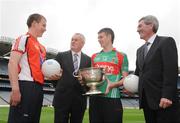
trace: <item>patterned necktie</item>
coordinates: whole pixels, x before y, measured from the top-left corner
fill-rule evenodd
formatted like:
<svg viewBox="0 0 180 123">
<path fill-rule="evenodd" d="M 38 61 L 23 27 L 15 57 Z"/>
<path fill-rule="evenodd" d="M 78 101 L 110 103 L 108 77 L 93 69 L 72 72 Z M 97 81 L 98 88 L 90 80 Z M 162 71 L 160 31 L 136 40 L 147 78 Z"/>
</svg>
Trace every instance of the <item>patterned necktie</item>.
<svg viewBox="0 0 180 123">
<path fill-rule="evenodd" d="M 73 62 L 74 66 L 74 71 L 77 72 L 78 70 L 78 54 L 74 54 L 74 58 Z"/>
<path fill-rule="evenodd" d="M 144 58 L 145 58 L 148 52 L 148 46 L 150 43 L 151 42 L 146 42 L 144 48 Z"/>
</svg>

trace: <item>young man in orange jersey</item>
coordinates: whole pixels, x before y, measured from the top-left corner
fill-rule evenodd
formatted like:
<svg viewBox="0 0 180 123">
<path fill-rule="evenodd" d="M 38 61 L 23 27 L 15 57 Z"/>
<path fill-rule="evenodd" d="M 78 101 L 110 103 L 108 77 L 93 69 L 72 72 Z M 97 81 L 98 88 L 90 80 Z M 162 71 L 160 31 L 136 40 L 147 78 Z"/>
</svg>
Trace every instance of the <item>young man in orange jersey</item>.
<svg viewBox="0 0 180 123">
<path fill-rule="evenodd" d="M 43 99 L 43 89 L 44 77 L 41 71 L 41 66 L 46 56 L 46 52 L 45 47 L 41 45 L 37 39 L 38 37 L 42 37 L 43 34 L 46 30 L 46 21 L 45 17 L 39 14 L 31 14 L 27 20 L 28 32 L 25 34 L 17 38 L 12 47 L 8 67 L 9 77 L 12 89 L 11 91 L 10 98 L 10 107 L 9 114 L 8 123 L 39 123 L 41 110 Z"/>
</svg>

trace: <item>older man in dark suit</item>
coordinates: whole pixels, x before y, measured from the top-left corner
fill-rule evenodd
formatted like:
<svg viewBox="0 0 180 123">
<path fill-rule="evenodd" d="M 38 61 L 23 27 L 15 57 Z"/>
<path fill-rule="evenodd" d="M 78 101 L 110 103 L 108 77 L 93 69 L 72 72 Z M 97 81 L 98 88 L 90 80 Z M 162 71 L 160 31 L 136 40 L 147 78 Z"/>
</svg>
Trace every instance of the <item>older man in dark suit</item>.
<svg viewBox="0 0 180 123">
<path fill-rule="evenodd" d="M 177 89 L 178 67 L 178 63 L 177 50 L 175 42 L 173 38 L 171 37 L 158 36 L 156 33 L 158 29 L 159 24 L 157 18 L 151 15 L 147 15 L 149 16 L 142 17 L 139 21 L 138 25 L 137 30 L 141 38 L 147 42 L 137 50 L 137 54 L 136 67 L 135 74 L 139 76 L 139 88 L 140 104 L 140 108 L 143 108 L 146 123 L 180 123 L 177 120 L 177 107 L 178 103 L 177 96 Z"/>
<path fill-rule="evenodd" d="M 83 118 L 86 107 L 86 97 L 82 95 L 85 91 L 85 87 L 81 86 L 77 78 L 76 78 L 72 75 L 78 71 L 78 69 L 89 67 L 91 66 L 91 61 L 90 57 L 80 51 L 83 47 L 85 42 L 85 38 L 82 34 L 78 33 L 75 33 L 72 38 L 71 43 L 71 50 L 63 52 L 58 53 L 56 57 L 56 59 L 60 64 L 63 71 L 61 78 L 58 80 L 54 97 L 53 104 L 53 105 L 55 109 L 55 120 L 54 118 L 55 123 L 69 123 L 67 122 L 74 123 L 82 123 Z"/>
</svg>

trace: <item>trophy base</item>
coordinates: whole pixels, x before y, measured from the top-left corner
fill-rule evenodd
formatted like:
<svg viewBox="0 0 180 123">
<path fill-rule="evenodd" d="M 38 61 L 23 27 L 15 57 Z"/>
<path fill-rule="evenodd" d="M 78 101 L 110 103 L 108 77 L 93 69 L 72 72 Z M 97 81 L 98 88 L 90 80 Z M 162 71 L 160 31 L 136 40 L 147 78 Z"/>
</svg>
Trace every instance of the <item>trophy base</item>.
<svg viewBox="0 0 180 123">
<path fill-rule="evenodd" d="M 97 90 L 92 90 L 94 91 L 89 91 L 82 95 L 101 95 L 105 93 L 101 93 L 103 92 Z"/>
</svg>

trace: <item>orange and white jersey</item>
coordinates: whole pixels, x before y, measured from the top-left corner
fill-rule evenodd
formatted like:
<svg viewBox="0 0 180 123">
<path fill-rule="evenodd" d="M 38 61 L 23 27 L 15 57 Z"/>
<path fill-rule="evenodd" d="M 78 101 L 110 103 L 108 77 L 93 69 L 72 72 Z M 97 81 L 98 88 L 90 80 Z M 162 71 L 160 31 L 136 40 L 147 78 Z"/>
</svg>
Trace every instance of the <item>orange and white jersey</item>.
<svg viewBox="0 0 180 123">
<path fill-rule="evenodd" d="M 32 36 L 28 33 L 25 35 L 23 35 L 18 38 L 17 38 L 12 47 L 12 51 L 16 51 L 17 52 L 22 53 L 22 55 L 21 59 L 19 63 L 19 76 L 18 74 L 19 80 L 35 81 L 41 84 L 45 83 L 44 82 L 44 77 L 41 70 L 41 66 L 45 59 L 46 55 L 46 51 L 45 47 L 40 44 L 37 39 Z"/>
</svg>

